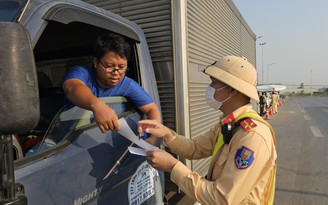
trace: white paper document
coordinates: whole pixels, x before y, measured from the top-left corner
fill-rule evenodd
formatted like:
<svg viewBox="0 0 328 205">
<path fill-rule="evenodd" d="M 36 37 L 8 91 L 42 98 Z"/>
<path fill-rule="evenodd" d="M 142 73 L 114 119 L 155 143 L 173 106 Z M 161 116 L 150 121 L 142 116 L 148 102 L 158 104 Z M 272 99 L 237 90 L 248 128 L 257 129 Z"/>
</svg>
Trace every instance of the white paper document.
<svg viewBox="0 0 328 205">
<path fill-rule="evenodd" d="M 133 154 L 143 156 L 147 156 L 146 151 L 147 153 L 147 151 L 141 148 L 129 146 L 128 149 L 131 154 Z"/>
<path fill-rule="evenodd" d="M 150 144 L 142 139 L 138 139 L 140 138 L 136 135 L 134 133 L 129 126 L 124 118 L 120 118 L 122 119 L 119 119 L 120 129 L 119 133 L 132 142 L 140 147 L 141 148 L 129 146 L 128 149 L 130 153 L 143 156 L 146 156 L 146 152 L 151 150 L 155 150 L 158 149 L 157 147 Z M 115 168 L 117 166 L 121 163 L 120 162 L 127 152 L 128 151 L 125 151 L 118 161 L 113 166 L 103 179 L 104 180 L 108 178 L 111 174 Z"/>
<path fill-rule="evenodd" d="M 129 126 L 124 118 L 120 118 L 122 119 L 119 119 L 120 129 L 119 133 L 132 142 L 145 150 L 145 152 L 148 151 L 158 149 L 157 147 L 150 144 L 142 139 L 138 139 L 140 138 L 136 135 L 134 133 Z"/>
</svg>

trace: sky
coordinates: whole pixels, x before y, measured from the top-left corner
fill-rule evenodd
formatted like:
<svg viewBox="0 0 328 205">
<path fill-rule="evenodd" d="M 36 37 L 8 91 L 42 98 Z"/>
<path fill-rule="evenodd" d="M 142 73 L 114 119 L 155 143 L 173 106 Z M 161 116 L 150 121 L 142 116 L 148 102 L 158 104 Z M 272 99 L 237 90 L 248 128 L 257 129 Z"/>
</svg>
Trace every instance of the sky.
<svg viewBox="0 0 328 205">
<path fill-rule="evenodd" d="M 324 87 L 328 88 L 328 0 L 253 0 L 232 0 L 250 27 L 257 37 L 262 36 L 256 40 L 256 51 L 257 59 L 256 66 L 259 74 L 258 83 L 261 84 L 280 83 L 288 86 L 293 85 L 300 86 L 302 82 L 305 87 Z M 258 45 L 261 43 L 265 43 L 265 45 Z"/>
</svg>

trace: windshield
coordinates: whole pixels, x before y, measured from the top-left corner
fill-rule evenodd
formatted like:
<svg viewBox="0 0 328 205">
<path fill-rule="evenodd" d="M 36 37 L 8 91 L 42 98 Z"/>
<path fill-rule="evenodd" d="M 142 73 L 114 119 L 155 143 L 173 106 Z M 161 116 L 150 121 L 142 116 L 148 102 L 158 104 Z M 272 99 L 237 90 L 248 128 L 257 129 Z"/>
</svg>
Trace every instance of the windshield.
<svg viewBox="0 0 328 205">
<path fill-rule="evenodd" d="M 0 3 L 0 21 L 12 22 L 17 21 L 17 20 L 21 13 L 24 7 L 27 2 L 27 0 L 1 0 Z"/>
<path fill-rule="evenodd" d="M 92 112 L 75 106 L 68 109 L 65 105 L 57 114 L 51 123 L 42 141 L 30 149 L 26 154 L 26 156 L 30 156 L 42 151 L 48 150 L 53 147 L 66 141 L 71 138 L 75 134 L 88 128 L 96 126 Z M 114 109 L 117 115 L 121 117 L 125 113 L 132 110 L 132 107 L 124 97 L 107 97 L 100 99 L 113 109 Z"/>
</svg>

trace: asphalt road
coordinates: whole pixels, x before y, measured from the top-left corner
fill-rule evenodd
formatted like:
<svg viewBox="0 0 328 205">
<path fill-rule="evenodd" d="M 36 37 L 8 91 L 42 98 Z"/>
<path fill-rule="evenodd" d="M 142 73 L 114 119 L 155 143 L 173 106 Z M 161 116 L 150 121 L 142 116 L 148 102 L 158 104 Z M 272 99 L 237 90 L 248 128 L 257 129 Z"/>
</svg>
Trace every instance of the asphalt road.
<svg viewBox="0 0 328 205">
<path fill-rule="evenodd" d="M 276 114 L 271 116 L 269 122 L 276 131 L 278 159 L 275 205 L 323 205 L 328 204 L 328 97 L 307 97 L 305 98 L 289 98 L 278 110 L 280 111 Z"/>
</svg>

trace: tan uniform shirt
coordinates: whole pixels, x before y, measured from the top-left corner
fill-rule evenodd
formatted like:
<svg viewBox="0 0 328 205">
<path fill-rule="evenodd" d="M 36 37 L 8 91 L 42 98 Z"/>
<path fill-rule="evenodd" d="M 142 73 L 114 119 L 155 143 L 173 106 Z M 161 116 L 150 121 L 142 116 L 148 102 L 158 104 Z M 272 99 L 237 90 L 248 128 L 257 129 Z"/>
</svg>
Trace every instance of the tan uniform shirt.
<svg viewBox="0 0 328 205">
<path fill-rule="evenodd" d="M 187 195 L 192 197 L 202 204 L 211 204 L 215 205 L 226 204 L 263 204 L 263 197 L 267 192 L 266 188 L 267 182 L 275 164 L 277 155 L 274 140 L 269 128 L 260 121 L 252 120 L 258 125 L 247 132 L 241 127 L 238 128 L 229 145 L 226 144 L 221 147 L 213 159 L 209 169 L 208 180 L 188 168 L 180 162 L 175 165 L 171 174 L 171 180 L 177 184 Z M 222 125 L 222 120 L 217 125 L 202 135 L 192 140 L 189 140 L 182 136 L 176 135 L 174 139 L 165 145 L 170 148 L 172 152 L 188 159 L 199 159 L 211 156 L 216 142 L 216 138 L 215 133 L 216 129 Z M 237 168 L 236 157 L 245 146 L 249 150 L 253 151 L 253 160 L 247 167 Z M 234 111 L 233 114 L 236 118 L 243 113 L 252 109 L 251 103 Z"/>
<path fill-rule="evenodd" d="M 275 113 L 279 110 L 278 109 L 277 106 L 278 108 L 279 96 L 276 94 L 272 94 L 272 103 L 273 113 Z"/>
<path fill-rule="evenodd" d="M 272 94 L 272 104 L 277 104 L 279 101 L 279 96 L 276 94 Z"/>
</svg>

